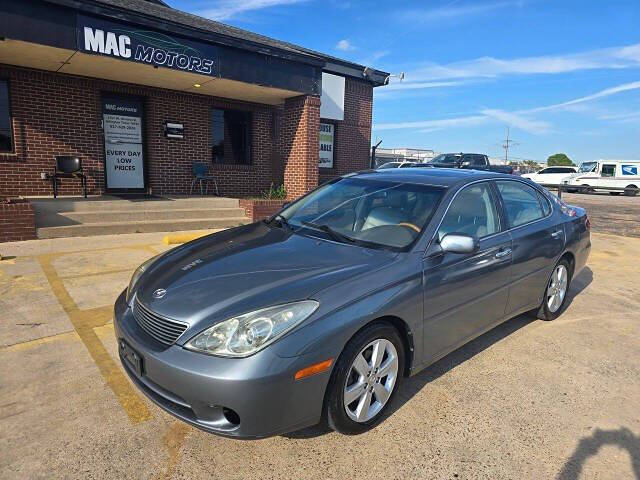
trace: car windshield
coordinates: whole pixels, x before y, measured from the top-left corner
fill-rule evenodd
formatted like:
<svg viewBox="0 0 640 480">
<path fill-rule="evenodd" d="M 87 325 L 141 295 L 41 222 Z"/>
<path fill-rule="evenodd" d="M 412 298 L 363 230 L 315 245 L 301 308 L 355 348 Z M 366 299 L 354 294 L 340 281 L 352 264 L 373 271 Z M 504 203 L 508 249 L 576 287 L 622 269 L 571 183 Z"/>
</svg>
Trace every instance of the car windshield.
<svg viewBox="0 0 640 480">
<path fill-rule="evenodd" d="M 581 173 L 586 173 L 594 171 L 596 166 L 597 166 L 597 162 L 584 162 L 586 163 L 582 163 L 579 169 L 580 174 Z"/>
<path fill-rule="evenodd" d="M 296 231 L 331 239 L 343 243 L 349 243 L 376 248 L 386 248 L 394 250 L 406 250 L 412 245 L 430 219 L 444 192 L 443 187 L 355 178 L 351 177 L 338 179 L 320 187 L 282 211 L 280 218 Z"/>
<path fill-rule="evenodd" d="M 461 158 L 461 155 L 453 154 L 441 154 L 428 161 L 427 163 L 453 164 Z"/>
</svg>

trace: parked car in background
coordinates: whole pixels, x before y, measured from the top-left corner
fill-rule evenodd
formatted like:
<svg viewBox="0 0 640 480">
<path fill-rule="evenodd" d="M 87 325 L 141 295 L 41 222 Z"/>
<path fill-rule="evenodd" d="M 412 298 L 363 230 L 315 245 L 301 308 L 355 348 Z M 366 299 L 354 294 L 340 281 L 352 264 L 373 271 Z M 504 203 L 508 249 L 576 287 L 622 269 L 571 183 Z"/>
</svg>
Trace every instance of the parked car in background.
<svg viewBox="0 0 640 480">
<path fill-rule="evenodd" d="M 255 438 L 276 435 L 326 421 L 331 428 L 346 434 L 362 433 L 381 421 L 405 377 L 413 375 L 462 345 L 508 319 L 532 309 L 541 319 L 554 320 L 563 311 L 571 281 L 585 265 L 590 251 L 589 222 L 584 209 L 570 207 L 536 184 L 509 175 L 435 168 L 390 169 L 361 172 L 332 180 L 287 206 L 268 220 L 221 231 L 170 250 L 140 265 L 115 303 L 114 326 L 121 362 L 135 385 L 162 409 L 204 431 L 236 438 Z"/>
<path fill-rule="evenodd" d="M 625 189 L 620 191 L 608 191 L 612 195 L 618 195 L 622 193 L 629 196 L 634 196 L 638 194 L 638 189 L 640 186 L 640 160 L 598 160 L 593 162 L 586 162 L 582 164 L 577 175 L 573 175 L 568 181 L 567 191 L 578 191 L 586 193 L 590 193 L 598 191 L 599 187 L 612 187 Z"/>
<path fill-rule="evenodd" d="M 413 166 L 417 163 L 414 162 L 406 161 L 391 161 L 393 162 L 388 162 L 381 165 L 377 167 L 377 170 L 383 169 L 396 168 L 408 168 Z"/>
<path fill-rule="evenodd" d="M 513 167 L 509 165 L 491 165 L 488 156 L 483 154 L 467 153 L 446 153 L 437 156 L 423 164 L 419 164 L 416 166 L 423 166 L 441 168 L 454 168 L 471 169 L 485 171 L 490 171 L 500 173 L 513 174 Z"/>
<path fill-rule="evenodd" d="M 533 173 L 523 174 L 522 177 L 527 178 L 539 184 L 557 185 L 563 183 L 564 180 L 578 172 L 578 168 L 571 166 L 554 166 L 541 169 L 540 171 Z"/>
</svg>

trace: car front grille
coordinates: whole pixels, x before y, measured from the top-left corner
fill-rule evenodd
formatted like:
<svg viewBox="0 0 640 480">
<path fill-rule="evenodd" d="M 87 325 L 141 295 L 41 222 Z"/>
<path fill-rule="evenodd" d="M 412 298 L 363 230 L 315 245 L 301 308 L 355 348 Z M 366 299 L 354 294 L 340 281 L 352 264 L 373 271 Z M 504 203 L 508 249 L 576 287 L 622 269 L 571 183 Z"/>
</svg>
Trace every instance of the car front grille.
<svg viewBox="0 0 640 480">
<path fill-rule="evenodd" d="M 177 321 L 168 319 L 153 312 L 146 307 L 136 298 L 134 302 L 133 311 L 134 318 L 138 324 L 145 332 L 158 341 L 166 345 L 172 345 L 182 334 L 187 329 L 188 325 Z"/>
</svg>

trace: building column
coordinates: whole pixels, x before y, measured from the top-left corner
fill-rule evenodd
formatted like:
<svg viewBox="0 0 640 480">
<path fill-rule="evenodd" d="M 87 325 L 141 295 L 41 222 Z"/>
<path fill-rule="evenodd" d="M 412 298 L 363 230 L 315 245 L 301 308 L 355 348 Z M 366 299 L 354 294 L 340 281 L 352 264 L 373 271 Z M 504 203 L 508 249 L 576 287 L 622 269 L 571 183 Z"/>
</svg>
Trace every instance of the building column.
<svg viewBox="0 0 640 480">
<path fill-rule="evenodd" d="M 285 100 L 281 131 L 282 158 L 284 165 L 284 185 L 289 199 L 296 199 L 318 186 L 319 135 L 320 113 L 320 98 L 316 96 L 300 96 Z"/>
</svg>

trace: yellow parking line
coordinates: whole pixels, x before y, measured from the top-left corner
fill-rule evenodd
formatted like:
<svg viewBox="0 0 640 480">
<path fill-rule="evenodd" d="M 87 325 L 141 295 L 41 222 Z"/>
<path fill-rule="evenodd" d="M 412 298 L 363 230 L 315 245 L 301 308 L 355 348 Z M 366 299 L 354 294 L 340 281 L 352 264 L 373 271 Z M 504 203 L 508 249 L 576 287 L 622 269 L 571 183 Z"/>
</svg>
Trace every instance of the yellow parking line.
<svg viewBox="0 0 640 480">
<path fill-rule="evenodd" d="M 58 341 L 75 340 L 79 340 L 80 338 L 76 331 L 72 331 L 44 337 L 6 346 L 0 347 L 0 352 L 15 351 L 21 351 L 36 347 L 44 344 L 53 343 Z"/>
<path fill-rule="evenodd" d="M 112 319 L 112 306 L 102 307 L 86 310 L 79 310 L 63 283 L 52 263 L 57 257 L 69 254 L 72 252 L 57 253 L 41 255 L 37 257 L 54 294 L 67 314 L 79 337 L 81 339 L 105 380 L 116 396 L 119 402 L 133 423 L 137 423 L 151 419 L 151 414 L 147 407 L 132 387 L 118 366 L 114 361 L 96 334 L 93 328 L 105 325 Z"/>
<path fill-rule="evenodd" d="M 124 269 L 112 270 L 108 270 L 92 273 L 85 273 L 72 275 L 68 275 L 60 276 L 61 280 L 70 280 L 79 278 L 83 278 L 95 276 L 101 276 L 105 275 L 121 273 L 126 272 L 133 273 L 137 266 L 137 265 L 132 266 L 134 267 Z"/>
</svg>

